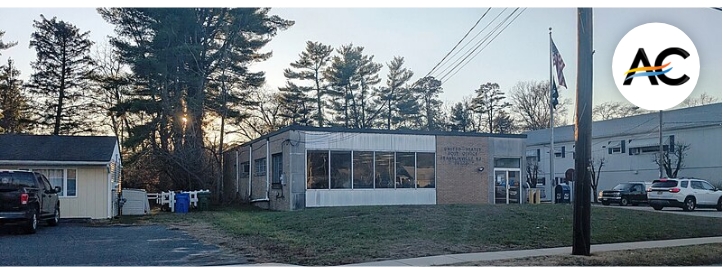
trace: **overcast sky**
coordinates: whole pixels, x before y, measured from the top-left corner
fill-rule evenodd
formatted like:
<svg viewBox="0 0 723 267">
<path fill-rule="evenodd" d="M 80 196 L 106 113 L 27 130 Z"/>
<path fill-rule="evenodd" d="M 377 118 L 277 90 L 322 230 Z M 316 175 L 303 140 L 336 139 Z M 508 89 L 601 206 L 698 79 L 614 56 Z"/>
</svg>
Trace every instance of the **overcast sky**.
<svg viewBox="0 0 723 267">
<path fill-rule="evenodd" d="M 283 69 L 297 59 L 307 40 L 317 41 L 336 47 L 350 43 L 365 47 L 365 53 L 373 55 L 376 62 L 387 63 L 395 56 L 403 56 L 406 60 L 406 66 L 415 72 L 414 81 L 429 72 L 483 14 L 488 8 L 320 8 L 273 8 L 271 13 L 296 22 L 290 29 L 280 32 L 265 49 L 274 53 L 271 59 L 253 67 L 267 72 L 267 88 L 275 88 L 284 85 Z M 441 99 L 448 103 L 456 102 L 473 93 L 482 83 L 497 82 L 505 92 L 519 81 L 548 80 L 549 74 L 548 28 L 553 27 L 553 38 L 567 66 L 564 71 L 569 89 L 561 89 L 562 97 L 573 98 L 576 82 L 577 39 L 576 8 L 528 8 L 505 30 L 455 75 L 447 75 Z M 631 29 L 644 23 L 655 22 L 668 23 L 681 29 L 694 41 L 701 60 L 701 71 L 694 96 L 704 92 L 721 99 L 721 57 L 722 46 L 721 11 L 706 8 L 622 9 L 594 8 L 594 102 L 626 101 L 615 87 L 611 74 L 612 57 L 618 41 Z M 35 57 L 35 52 L 28 47 L 33 21 L 43 14 L 50 19 L 54 16 L 74 24 L 84 31 L 90 31 L 91 39 L 98 44 L 107 44 L 106 36 L 114 34 L 112 25 L 106 23 L 93 8 L 0 8 L 0 30 L 6 32 L 3 42 L 18 41 L 18 46 L 2 52 L 1 60 L 4 64 L 9 57 L 15 60 L 25 80 L 31 73 L 30 63 Z M 472 37 L 504 9 L 493 7 L 468 38 Z M 460 55 L 484 36 L 513 9 L 509 9 L 471 43 Z M 434 76 L 441 77 L 448 65 L 444 65 L 441 69 L 434 72 Z M 386 78 L 386 66 L 380 75 Z M 569 114 L 568 123 L 573 117 Z"/>
</svg>

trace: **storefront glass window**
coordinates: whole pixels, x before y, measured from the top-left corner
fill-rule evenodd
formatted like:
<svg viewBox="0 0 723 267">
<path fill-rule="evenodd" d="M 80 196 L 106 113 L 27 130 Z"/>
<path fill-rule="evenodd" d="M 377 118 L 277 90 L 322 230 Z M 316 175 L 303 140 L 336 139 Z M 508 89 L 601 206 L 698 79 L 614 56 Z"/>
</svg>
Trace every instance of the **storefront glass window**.
<svg viewBox="0 0 723 267">
<path fill-rule="evenodd" d="M 373 188 L 373 181 L 374 153 L 372 152 L 354 151 L 353 156 L 353 188 Z"/>
<path fill-rule="evenodd" d="M 394 153 L 390 152 L 376 152 L 375 159 L 375 182 L 376 188 L 394 188 L 394 185 L 392 177 L 394 173 Z"/>
<path fill-rule="evenodd" d="M 435 153 L 417 153 L 417 188 L 435 188 Z"/>
<path fill-rule="evenodd" d="M 396 188 L 414 188 L 415 182 L 415 152 L 396 152 L 396 158 L 397 164 L 395 180 Z"/>
<path fill-rule="evenodd" d="M 351 168 L 352 160 L 350 151 L 331 151 L 331 165 L 330 169 L 331 179 L 331 189 L 350 189 L 352 180 L 351 177 Z"/>
<path fill-rule="evenodd" d="M 329 173 L 328 169 L 329 165 L 328 158 L 328 151 L 308 151 L 307 158 L 307 189 L 329 189 Z"/>
</svg>

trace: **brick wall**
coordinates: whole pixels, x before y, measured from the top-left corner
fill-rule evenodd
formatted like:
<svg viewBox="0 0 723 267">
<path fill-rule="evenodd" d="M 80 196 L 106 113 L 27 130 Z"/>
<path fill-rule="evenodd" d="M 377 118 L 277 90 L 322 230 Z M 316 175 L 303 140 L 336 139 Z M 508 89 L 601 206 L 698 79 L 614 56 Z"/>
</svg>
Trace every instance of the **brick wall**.
<svg viewBox="0 0 723 267">
<path fill-rule="evenodd" d="M 436 142 L 437 150 L 436 154 L 437 164 L 437 204 L 476 204 L 489 203 L 489 174 L 493 169 L 489 164 L 489 158 L 488 137 L 450 136 L 436 136 Z M 479 172 L 479 167 L 484 167 L 484 172 Z"/>
</svg>

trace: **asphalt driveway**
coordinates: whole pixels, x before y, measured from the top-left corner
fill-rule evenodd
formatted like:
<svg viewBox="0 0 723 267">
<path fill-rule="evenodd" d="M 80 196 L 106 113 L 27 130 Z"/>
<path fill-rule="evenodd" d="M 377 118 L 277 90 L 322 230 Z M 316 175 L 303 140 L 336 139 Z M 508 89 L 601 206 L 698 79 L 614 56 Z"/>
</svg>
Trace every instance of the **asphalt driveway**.
<svg viewBox="0 0 723 267">
<path fill-rule="evenodd" d="M 216 246 L 204 244 L 181 231 L 168 229 L 164 226 L 153 225 L 143 226 L 91 226 L 80 223 L 61 223 L 58 227 L 41 226 L 36 234 L 30 235 L 15 234 L 7 229 L 0 229 L 0 265 L 8 266 L 13 265 L 37 266 L 80 265 L 148 266 L 167 265 L 213 265 L 244 264 L 248 261 L 242 256 L 234 255 Z"/>
<path fill-rule="evenodd" d="M 612 202 L 609 206 L 595 205 L 596 206 L 610 208 L 614 208 L 629 209 L 646 211 L 664 213 L 679 215 L 693 216 L 706 217 L 714 217 L 721 218 L 723 213 L 714 209 L 696 209 L 690 212 L 684 211 L 680 208 L 672 207 L 666 207 L 659 211 L 654 210 L 653 208 L 647 205 L 643 204 L 636 206 L 620 206 Z"/>
</svg>

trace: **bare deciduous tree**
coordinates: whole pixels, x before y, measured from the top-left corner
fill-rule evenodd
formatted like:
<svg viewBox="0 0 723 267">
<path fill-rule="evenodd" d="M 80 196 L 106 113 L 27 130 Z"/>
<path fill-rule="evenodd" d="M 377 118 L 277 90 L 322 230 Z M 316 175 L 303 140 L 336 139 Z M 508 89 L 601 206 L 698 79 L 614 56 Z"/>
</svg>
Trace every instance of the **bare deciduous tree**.
<svg viewBox="0 0 723 267">
<path fill-rule="evenodd" d="M 690 97 L 685 100 L 680 104 L 677 106 L 683 108 L 687 107 L 691 107 L 705 105 L 720 102 L 720 100 L 719 99 L 704 92 L 705 93 L 703 93 L 697 97 Z"/>
<path fill-rule="evenodd" d="M 668 178 L 676 178 L 679 171 L 685 167 L 685 159 L 687 152 L 690 148 L 690 145 L 685 143 L 680 142 L 676 142 L 673 148 L 673 152 L 669 149 L 663 150 L 662 162 L 659 158 L 658 152 L 655 156 L 654 161 L 659 167 L 662 164 Z"/>
<path fill-rule="evenodd" d="M 519 122 L 522 130 L 536 130 L 549 128 L 550 116 L 550 99 L 549 82 L 545 81 L 528 81 L 526 82 L 520 82 L 513 87 L 511 91 L 510 98 L 512 101 L 512 110 Z M 560 103 L 555 111 L 555 120 L 554 125 L 557 126 L 565 125 L 568 108 L 571 104 L 571 100 L 567 99 L 557 98 Z"/>
<path fill-rule="evenodd" d="M 594 107 L 592 112 L 593 120 L 598 121 L 603 120 L 607 120 L 626 117 L 641 114 L 647 111 L 640 109 L 633 105 L 621 102 L 610 101 L 599 104 Z"/>
<path fill-rule="evenodd" d="M 593 195 L 594 201 L 596 204 L 598 201 L 597 194 L 598 196 L 598 189 L 601 172 L 602 167 L 605 165 L 605 157 L 602 157 L 598 159 L 591 158 L 589 162 L 589 165 L 591 177 L 591 182 L 590 184 L 593 191 Z"/>
</svg>

